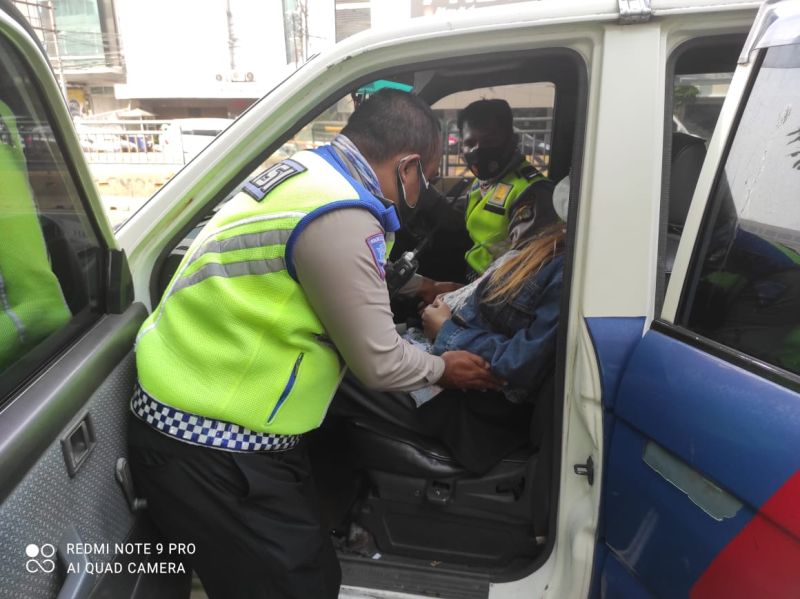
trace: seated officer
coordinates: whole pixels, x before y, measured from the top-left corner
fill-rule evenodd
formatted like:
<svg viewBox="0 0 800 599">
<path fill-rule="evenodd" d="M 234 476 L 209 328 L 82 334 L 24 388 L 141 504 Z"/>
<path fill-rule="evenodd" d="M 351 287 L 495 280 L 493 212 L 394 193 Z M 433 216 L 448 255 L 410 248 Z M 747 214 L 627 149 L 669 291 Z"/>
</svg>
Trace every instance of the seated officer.
<svg viewBox="0 0 800 599">
<path fill-rule="evenodd" d="M 457 122 L 462 138 L 463 155 L 468 168 L 476 177 L 468 195 L 465 214 L 467 230 L 474 244 L 464 256 L 473 273 L 482 274 L 493 260 L 509 248 L 508 233 L 510 214 L 518 209 L 528 213 L 527 218 L 532 233 L 558 221 L 552 202 L 553 184 L 523 157 L 518 147 L 518 139 L 514 132 L 511 108 L 504 99 L 474 101 L 459 113 Z"/>
</svg>

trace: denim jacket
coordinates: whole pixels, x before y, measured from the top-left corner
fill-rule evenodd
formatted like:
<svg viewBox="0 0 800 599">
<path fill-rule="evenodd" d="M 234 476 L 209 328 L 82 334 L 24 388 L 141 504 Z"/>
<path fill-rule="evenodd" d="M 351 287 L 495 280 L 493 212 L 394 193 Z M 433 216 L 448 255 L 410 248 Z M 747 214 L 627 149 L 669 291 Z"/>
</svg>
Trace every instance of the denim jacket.
<svg viewBox="0 0 800 599">
<path fill-rule="evenodd" d="M 529 394 L 537 389 L 543 378 L 553 367 L 563 279 L 563 255 L 558 255 L 523 283 L 523 287 L 510 302 L 492 303 L 481 301 L 487 292 L 485 280 L 465 303 L 440 327 L 431 352 L 438 355 L 450 350 L 466 350 L 481 356 L 489 362 L 493 373 L 508 382 L 510 390 L 523 392 L 505 393 L 511 399 Z"/>
</svg>

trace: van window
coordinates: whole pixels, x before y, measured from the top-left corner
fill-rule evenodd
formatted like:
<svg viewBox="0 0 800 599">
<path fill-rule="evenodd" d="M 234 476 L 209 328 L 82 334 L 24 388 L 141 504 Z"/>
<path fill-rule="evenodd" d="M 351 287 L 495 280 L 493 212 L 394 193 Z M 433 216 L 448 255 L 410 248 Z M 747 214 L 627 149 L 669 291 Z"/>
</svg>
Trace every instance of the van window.
<svg viewBox="0 0 800 599">
<path fill-rule="evenodd" d="M 739 52 L 744 41 L 739 35 L 689 41 L 678 48 L 669 63 L 667 75 L 668 86 L 666 108 L 662 189 L 662 202 L 661 245 L 656 294 L 656 315 L 660 311 L 685 221 L 706 153 L 707 144 L 713 132 L 735 68 Z"/>
<path fill-rule="evenodd" d="M 252 171 L 248 179 L 259 174 L 269 167 L 287 158 L 300 151 L 313 149 L 329 143 L 345 126 L 349 117 L 355 109 L 354 98 L 349 94 L 327 108 L 313 120 L 305 125 L 279 148 L 271 154 Z"/>
<path fill-rule="evenodd" d="M 442 177 L 456 178 L 464 176 L 472 177 L 463 160 L 460 137 L 457 125 L 457 112 L 478 99 L 502 98 L 510 102 L 514 118 L 514 127 L 520 141 L 520 148 L 527 159 L 543 173 L 547 174 L 550 159 L 555 87 L 552 83 L 529 83 L 489 87 L 451 94 L 433 104 L 432 108 L 442 124 L 443 144 L 443 157 L 440 172 Z M 329 143 L 344 127 L 355 108 L 354 97 L 350 93 L 330 106 L 295 134 L 255 169 L 250 173 L 253 177 L 270 166 L 302 150 L 312 149 Z M 368 90 L 370 86 L 364 86 L 358 90 Z"/>
<path fill-rule="evenodd" d="M 38 88 L 16 54 L 4 40 L 0 41 L 0 213 L 0 398 L 17 383 L 30 374 L 65 343 L 63 331 L 98 310 L 100 302 L 101 247 L 58 144 L 57 133 L 36 93 Z M 30 359 L 35 349 L 37 358 Z"/>
<path fill-rule="evenodd" d="M 679 323 L 695 332 L 732 349 L 796 374 L 800 374 L 800 209 L 797 202 L 797 190 L 800 185 L 800 118 L 792 109 L 800 104 L 800 44 L 769 49 L 742 114 L 704 223 L 696 254 L 681 304 Z"/>
<path fill-rule="evenodd" d="M 703 140 L 709 140 L 715 127 L 723 102 L 728 91 L 733 71 L 716 73 L 676 74 L 673 78 L 672 89 L 673 131 L 697 137 Z"/>
<path fill-rule="evenodd" d="M 549 167 L 551 148 L 555 86 L 547 81 L 534 83 L 495 86 L 454 93 L 443 98 L 432 106 L 435 113 L 440 116 L 443 127 L 443 146 L 444 154 L 441 169 L 442 176 L 449 177 L 472 176 L 467 169 L 461 153 L 461 139 L 457 124 L 458 112 L 474 101 L 485 99 L 504 99 L 511 105 L 515 131 L 519 137 L 520 148 L 525 158 L 546 175 Z"/>
</svg>

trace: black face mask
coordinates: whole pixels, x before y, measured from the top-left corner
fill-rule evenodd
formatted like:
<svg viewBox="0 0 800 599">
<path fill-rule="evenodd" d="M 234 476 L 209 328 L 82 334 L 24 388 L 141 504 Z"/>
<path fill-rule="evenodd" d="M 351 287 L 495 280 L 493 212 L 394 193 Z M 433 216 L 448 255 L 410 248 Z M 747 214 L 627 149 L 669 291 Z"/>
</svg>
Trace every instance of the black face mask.
<svg viewBox="0 0 800 599">
<path fill-rule="evenodd" d="M 420 161 L 418 166 L 419 192 L 416 204 L 412 207 L 407 203 L 405 191 L 400 174 L 400 165 L 397 169 L 397 184 L 399 197 L 396 206 L 402 228 L 413 236 L 419 238 L 424 237 L 433 230 L 435 221 L 434 216 L 436 210 L 445 200 L 443 195 L 426 180 Z"/>
<path fill-rule="evenodd" d="M 506 167 L 513 156 L 514 150 L 513 144 L 503 145 L 505 146 L 493 147 L 479 147 L 463 152 L 464 159 L 468 167 L 478 179 L 485 181 L 493 179 L 500 175 Z"/>
</svg>

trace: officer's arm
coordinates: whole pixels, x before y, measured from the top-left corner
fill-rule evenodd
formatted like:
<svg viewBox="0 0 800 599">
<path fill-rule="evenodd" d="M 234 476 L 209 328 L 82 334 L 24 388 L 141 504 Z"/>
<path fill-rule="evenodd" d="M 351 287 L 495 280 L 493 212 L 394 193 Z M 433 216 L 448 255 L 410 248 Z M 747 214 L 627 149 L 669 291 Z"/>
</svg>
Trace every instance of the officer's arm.
<svg viewBox="0 0 800 599">
<path fill-rule="evenodd" d="M 383 233 L 377 221 L 368 211 L 358 208 L 348 208 L 333 211 L 316 219 L 300 234 L 292 256 L 297 275 L 309 301 L 325 328 L 327 333 L 354 374 L 368 387 L 383 390 L 410 390 L 434 383 L 443 375 L 444 363 L 442 359 L 428 354 L 404 342 L 396 332 L 381 267 L 368 241 L 372 237 Z"/>
</svg>

